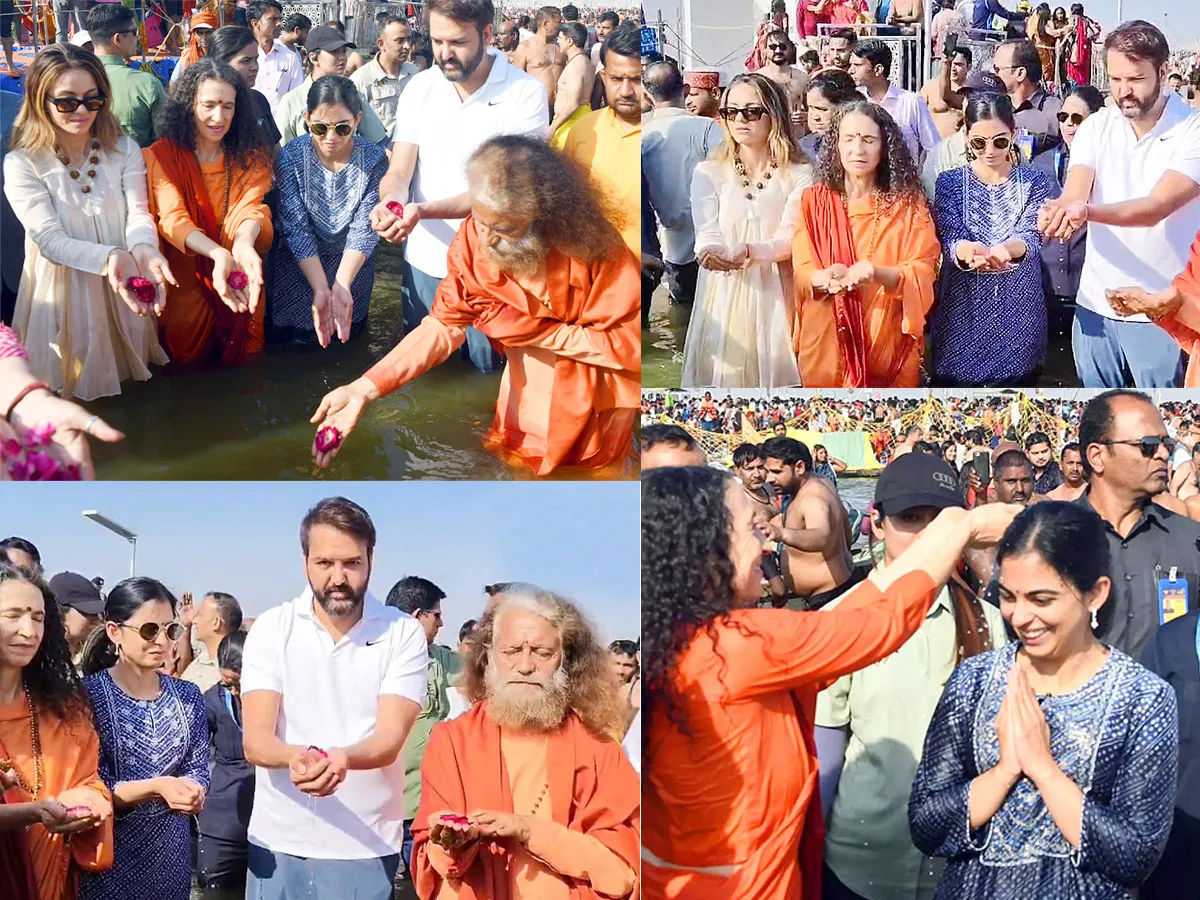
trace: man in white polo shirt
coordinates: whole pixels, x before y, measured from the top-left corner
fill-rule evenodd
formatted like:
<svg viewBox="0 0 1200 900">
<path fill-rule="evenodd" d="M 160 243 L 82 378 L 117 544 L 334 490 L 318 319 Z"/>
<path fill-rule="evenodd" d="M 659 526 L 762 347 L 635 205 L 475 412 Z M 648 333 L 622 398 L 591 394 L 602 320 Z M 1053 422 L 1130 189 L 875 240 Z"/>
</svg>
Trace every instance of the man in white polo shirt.
<svg viewBox="0 0 1200 900">
<path fill-rule="evenodd" d="M 405 773 L 400 752 L 425 699 L 428 655 L 425 631 L 415 618 L 386 606 L 367 593 L 376 535 L 370 517 L 361 507 L 342 497 L 319 502 L 302 521 L 301 540 L 309 588 L 301 597 L 263 613 L 246 639 L 243 658 L 242 689 L 245 759 L 256 766 L 255 798 L 249 826 L 249 896 L 261 900 L 321 900 L 345 896 L 364 900 L 390 900 L 403 837 Z"/>
<path fill-rule="evenodd" d="M 1164 88 L 1169 46 L 1161 31 L 1146 21 L 1132 21 L 1112 31 L 1105 42 L 1106 65 L 1115 106 L 1102 109 L 1081 124 L 1070 149 L 1069 169 L 1061 198 L 1044 206 L 1039 226 L 1047 236 L 1065 239 L 1087 222 L 1086 255 L 1078 292 L 1073 345 L 1077 373 L 1084 386 L 1110 388 L 1134 386 L 1145 388 L 1179 386 L 1183 373 L 1183 358 L 1177 342 L 1144 315 L 1121 316 L 1107 295 L 1110 290 L 1138 288 L 1153 295 L 1168 288 L 1172 278 L 1186 267 L 1191 244 L 1200 228 L 1200 114 Z"/>
<path fill-rule="evenodd" d="M 430 310 L 438 284 L 447 274 L 447 251 L 462 222 L 471 211 L 466 172 L 467 162 L 475 150 L 489 138 L 512 133 L 547 139 L 549 122 L 547 90 L 538 80 L 512 66 L 502 53 L 491 47 L 494 12 L 492 0 L 430 0 L 424 5 L 435 66 L 412 77 L 398 103 L 391 164 L 380 185 L 380 204 L 371 212 L 372 227 L 392 244 L 407 239 L 403 286 L 404 325 L 410 332 Z M 500 362 L 485 336 L 470 327 L 464 349 L 478 369 L 489 372 Z M 386 207 L 392 201 L 405 206 L 399 217 Z"/>
</svg>

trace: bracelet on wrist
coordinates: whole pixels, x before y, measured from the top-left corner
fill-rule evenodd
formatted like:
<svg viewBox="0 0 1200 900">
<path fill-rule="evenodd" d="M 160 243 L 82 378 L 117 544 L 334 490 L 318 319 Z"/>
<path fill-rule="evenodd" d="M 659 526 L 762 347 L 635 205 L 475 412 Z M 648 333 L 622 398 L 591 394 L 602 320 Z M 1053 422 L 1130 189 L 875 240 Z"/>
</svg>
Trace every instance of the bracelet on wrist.
<svg viewBox="0 0 1200 900">
<path fill-rule="evenodd" d="M 53 392 L 49 384 L 42 381 L 37 381 L 28 385 L 19 392 L 11 402 L 4 414 L 5 421 L 11 424 L 11 417 L 17 406 L 30 394 L 37 390 L 45 390 Z"/>
</svg>

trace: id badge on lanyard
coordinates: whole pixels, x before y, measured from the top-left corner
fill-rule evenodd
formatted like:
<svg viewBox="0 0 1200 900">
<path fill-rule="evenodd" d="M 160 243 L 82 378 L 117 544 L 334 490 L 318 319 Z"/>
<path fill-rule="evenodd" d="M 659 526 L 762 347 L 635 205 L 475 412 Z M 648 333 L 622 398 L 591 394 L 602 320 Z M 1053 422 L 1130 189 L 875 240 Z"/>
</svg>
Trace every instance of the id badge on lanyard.
<svg viewBox="0 0 1200 900">
<path fill-rule="evenodd" d="M 1187 579 L 1179 577 L 1177 567 L 1172 566 L 1166 578 L 1159 578 L 1157 582 L 1158 614 L 1159 625 L 1165 624 L 1189 612 L 1189 595 Z"/>
</svg>

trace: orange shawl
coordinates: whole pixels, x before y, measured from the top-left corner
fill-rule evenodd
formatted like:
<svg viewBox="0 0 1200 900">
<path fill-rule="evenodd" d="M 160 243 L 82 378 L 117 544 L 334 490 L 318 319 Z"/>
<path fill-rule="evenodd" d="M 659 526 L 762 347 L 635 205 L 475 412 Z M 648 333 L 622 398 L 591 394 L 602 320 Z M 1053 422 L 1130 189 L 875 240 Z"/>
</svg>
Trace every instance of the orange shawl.
<svg viewBox="0 0 1200 900">
<path fill-rule="evenodd" d="M 191 31 L 189 35 L 189 43 L 182 53 L 178 65 L 181 72 L 204 56 L 200 49 L 194 29 L 198 26 L 207 25 L 215 30 L 221 27 L 220 19 L 214 4 L 212 8 L 193 14 L 190 18 Z M 230 24 L 233 24 L 233 13 L 228 14 Z"/>
<path fill-rule="evenodd" d="M 554 821 L 597 839 L 637 872 L 640 853 L 639 805 L 640 793 L 637 777 L 618 743 L 593 736 L 573 713 L 569 715 L 558 731 L 552 735 L 547 760 L 547 777 Z M 415 888 L 421 897 L 436 897 L 443 879 L 428 860 L 429 816 L 444 809 L 465 813 L 479 809 L 513 812 L 509 781 L 502 757 L 500 729 L 486 713 L 486 704 L 479 703 L 461 717 L 434 726 L 422 763 L 422 799 L 412 825 L 412 870 Z M 501 842 L 481 843 L 457 888 L 460 900 L 509 900 L 508 854 Z M 571 883 L 574 900 L 601 900 L 588 884 Z"/>
<path fill-rule="evenodd" d="M 1159 319 L 1156 323 L 1176 340 L 1188 357 L 1184 388 L 1200 388 L 1200 233 L 1191 249 L 1188 265 L 1174 280 L 1173 285 L 1184 295 L 1181 307 L 1172 314 Z"/>
<path fill-rule="evenodd" d="M 616 438 L 605 434 L 603 413 L 618 409 L 638 410 L 640 403 L 640 283 L 637 262 L 624 246 L 609 256 L 586 265 L 552 249 L 546 262 L 550 310 L 516 280 L 493 264 L 480 244 L 473 217 L 465 219 L 448 252 L 448 276 L 440 283 L 430 314 L 450 327 L 474 327 L 486 335 L 500 353 L 507 347 L 534 346 L 565 324 L 585 327 L 593 343 L 602 348 L 618 369 L 601 368 L 559 355 L 556 364 L 545 458 L 521 460 L 539 476 L 563 465 L 599 467 L 608 464 L 625 452 L 632 432 Z M 518 440 L 504 434 L 503 424 L 497 417 L 485 443 L 496 452 L 514 447 Z"/>
</svg>

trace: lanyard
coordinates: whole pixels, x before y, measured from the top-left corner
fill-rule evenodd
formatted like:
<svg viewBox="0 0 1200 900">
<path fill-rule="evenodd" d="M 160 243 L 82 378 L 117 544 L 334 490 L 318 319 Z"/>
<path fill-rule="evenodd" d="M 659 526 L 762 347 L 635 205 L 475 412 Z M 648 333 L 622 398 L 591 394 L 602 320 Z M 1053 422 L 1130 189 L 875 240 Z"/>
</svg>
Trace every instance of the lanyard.
<svg viewBox="0 0 1200 900">
<path fill-rule="evenodd" d="M 222 694 L 226 708 L 230 716 L 240 733 L 243 730 L 242 725 L 235 714 L 234 709 L 233 700 L 231 692 L 226 689 L 222 688 Z"/>
<path fill-rule="evenodd" d="M 1195 646 L 1198 664 L 1200 664 L 1200 617 L 1197 621 L 1195 637 Z"/>
</svg>

